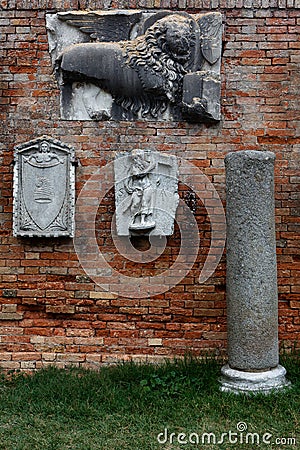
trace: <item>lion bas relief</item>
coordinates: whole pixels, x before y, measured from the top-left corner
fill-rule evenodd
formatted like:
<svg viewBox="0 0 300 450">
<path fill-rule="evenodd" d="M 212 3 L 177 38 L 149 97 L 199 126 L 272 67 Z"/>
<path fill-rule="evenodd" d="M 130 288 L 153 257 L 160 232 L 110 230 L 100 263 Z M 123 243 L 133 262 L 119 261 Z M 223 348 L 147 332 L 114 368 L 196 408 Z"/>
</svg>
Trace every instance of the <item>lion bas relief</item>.
<svg viewBox="0 0 300 450">
<path fill-rule="evenodd" d="M 164 15 L 160 14 L 157 19 L 148 20 L 142 34 L 130 39 L 105 42 L 91 42 L 75 43 L 62 49 L 56 61 L 57 71 L 62 89 L 62 108 L 66 118 L 76 118 L 76 109 L 82 112 L 84 108 L 90 119 L 101 120 L 113 119 L 122 120 L 147 119 L 181 119 L 186 110 L 193 117 L 200 115 L 204 116 L 207 109 L 207 100 L 201 98 L 204 84 L 203 75 L 209 73 L 213 83 L 219 82 L 212 71 L 196 71 L 205 65 L 206 58 L 199 52 L 201 37 L 199 25 L 195 19 L 186 13 L 176 14 L 169 14 Z M 197 73 L 197 79 L 191 78 L 189 87 L 184 81 L 186 74 Z M 184 106 L 184 97 L 189 97 L 189 105 Z M 194 97 L 192 91 L 196 89 Z"/>
</svg>

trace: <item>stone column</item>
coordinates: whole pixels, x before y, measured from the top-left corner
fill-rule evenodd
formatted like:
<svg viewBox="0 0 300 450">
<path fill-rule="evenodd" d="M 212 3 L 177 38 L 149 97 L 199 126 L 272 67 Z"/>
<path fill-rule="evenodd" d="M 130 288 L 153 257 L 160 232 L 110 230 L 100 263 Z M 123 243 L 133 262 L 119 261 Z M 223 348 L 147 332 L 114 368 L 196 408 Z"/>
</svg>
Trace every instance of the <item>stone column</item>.
<svg viewBox="0 0 300 450">
<path fill-rule="evenodd" d="M 271 152 L 249 151 L 241 151 L 228 154 L 225 159 L 227 203 L 226 209 L 227 223 L 227 281 L 228 349 L 228 364 L 222 368 L 221 390 L 232 392 L 267 392 L 274 389 L 279 389 L 289 384 L 285 379 L 285 369 L 279 365 L 278 342 L 278 306 L 274 202 L 274 167 L 275 155 Z"/>
</svg>

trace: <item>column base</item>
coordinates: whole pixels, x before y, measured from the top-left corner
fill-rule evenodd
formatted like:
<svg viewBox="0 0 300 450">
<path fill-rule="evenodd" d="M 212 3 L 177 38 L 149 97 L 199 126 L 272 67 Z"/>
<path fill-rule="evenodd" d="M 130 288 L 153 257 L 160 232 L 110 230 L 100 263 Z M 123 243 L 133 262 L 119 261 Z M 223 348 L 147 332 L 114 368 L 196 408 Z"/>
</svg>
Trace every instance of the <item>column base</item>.
<svg viewBox="0 0 300 450">
<path fill-rule="evenodd" d="M 244 393 L 248 394 L 253 393 L 255 394 L 260 393 L 268 394 L 273 391 L 277 391 L 288 388 L 291 384 L 291 383 L 285 379 L 286 371 L 284 367 L 280 365 L 270 370 L 262 372 L 249 372 L 232 369 L 228 364 L 222 367 L 221 372 L 222 376 L 219 380 L 221 384 L 220 390 L 223 392 L 231 392 L 237 394 Z"/>
</svg>

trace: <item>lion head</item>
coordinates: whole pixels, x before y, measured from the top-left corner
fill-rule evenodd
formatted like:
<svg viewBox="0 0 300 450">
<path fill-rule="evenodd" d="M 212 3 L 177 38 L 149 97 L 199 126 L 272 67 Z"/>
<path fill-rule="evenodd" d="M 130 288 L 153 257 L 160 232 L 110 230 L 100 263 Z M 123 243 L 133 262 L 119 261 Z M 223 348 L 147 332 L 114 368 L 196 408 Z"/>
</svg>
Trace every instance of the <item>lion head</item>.
<svg viewBox="0 0 300 450">
<path fill-rule="evenodd" d="M 195 44 L 195 24 L 193 20 L 185 16 L 177 14 L 172 14 L 158 20 L 147 29 L 144 35 L 140 36 L 133 40 L 120 43 L 122 48 L 126 63 L 137 72 L 146 92 L 147 92 L 147 76 L 145 76 L 145 72 L 150 76 L 153 74 L 158 81 L 157 92 L 161 96 L 172 103 L 177 103 L 182 95 L 183 78 L 187 71 L 187 66 L 189 65 L 193 48 Z"/>
<path fill-rule="evenodd" d="M 145 40 L 151 40 L 153 36 L 157 40 L 157 45 L 161 48 L 164 53 L 168 54 L 170 58 L 183 64 L 184 64 L 191 58 L 191 49 L 195 43 L 194 20 L 178 15 L 170 15 L 159 20 L 148 29 L 145 35 Z"/>
</svg>

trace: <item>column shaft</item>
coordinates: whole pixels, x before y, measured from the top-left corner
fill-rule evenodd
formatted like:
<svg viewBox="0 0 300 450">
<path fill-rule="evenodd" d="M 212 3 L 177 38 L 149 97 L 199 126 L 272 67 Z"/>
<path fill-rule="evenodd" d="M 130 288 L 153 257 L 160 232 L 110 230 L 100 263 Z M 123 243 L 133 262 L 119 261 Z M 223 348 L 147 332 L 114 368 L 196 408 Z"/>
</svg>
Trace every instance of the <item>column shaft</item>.
<svg viewBox="0 0 300 450">
<path fill-rule="evenodd" d="M 240 370 L 265 370 L 278 366 L 278 308 L 275 228 L 274 209 L 274 154 L 270 152 L 243 151 L 228 154 L 225 160 L 226 168 L 226 175 L 227 257 L 227 281 L 228 333 L 228 341 L 229 363 L 230 367 Z"/>
</svg>

